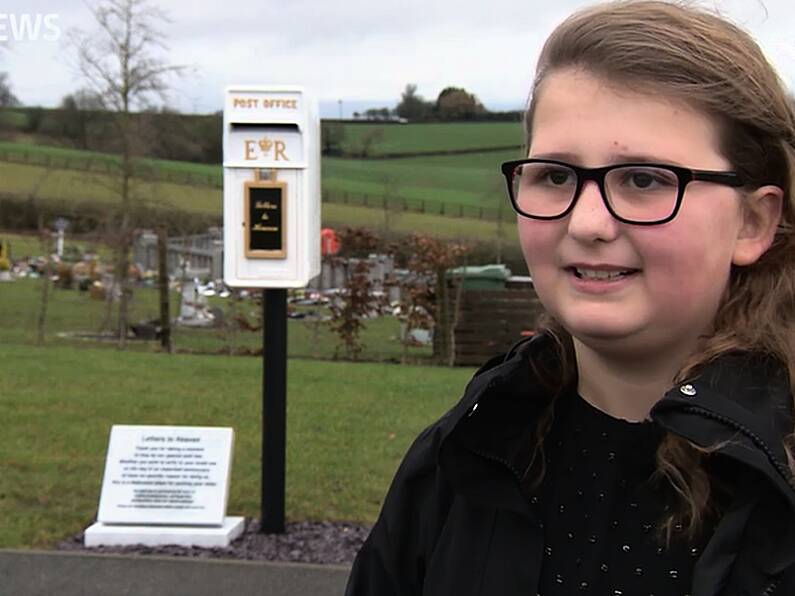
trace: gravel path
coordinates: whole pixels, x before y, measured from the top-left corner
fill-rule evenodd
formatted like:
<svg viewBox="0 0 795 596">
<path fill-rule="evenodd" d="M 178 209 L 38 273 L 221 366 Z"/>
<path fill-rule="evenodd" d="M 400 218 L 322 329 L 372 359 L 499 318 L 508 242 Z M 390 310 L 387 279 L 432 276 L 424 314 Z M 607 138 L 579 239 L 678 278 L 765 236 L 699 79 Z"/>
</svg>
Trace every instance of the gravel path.
<svg viewBox="0 0 795 596">
<path fill-rule="evenodd" d="M 192 548 L 177 546 L 148 547 L 138 546 L 111 547 L 107 546 L 87 549 L 83 545 L 83 532 L 56 544 L 56 549 L 63 550 L 105 553 L 178 556 L 206 558 L 258 560 L 323 564 L 351 564 L 356 554 L 369 532 L 371 526 L 344 522 L 304 522 L 288 523 L 284 534 L 267 535 L 259 533 L 259 520 L 247 519 L 244 533 L 227 548 Z"/>
</svg>

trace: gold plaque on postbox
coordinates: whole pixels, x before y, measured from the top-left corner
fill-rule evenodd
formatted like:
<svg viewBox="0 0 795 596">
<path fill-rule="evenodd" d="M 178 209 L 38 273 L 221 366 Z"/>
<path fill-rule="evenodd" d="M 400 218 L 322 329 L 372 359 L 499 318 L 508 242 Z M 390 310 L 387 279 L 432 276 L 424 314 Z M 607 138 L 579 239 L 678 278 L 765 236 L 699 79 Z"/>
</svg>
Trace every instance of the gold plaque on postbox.
<svg viewBox="0 0 795 596">
<path fill-rule="evenodd" d="M 258 180 L 244 182 L 244 212 L 245 216 L 244 231 L 244 250 L 246 258 L 261 259 L 286 259 L 286 204 L 287 190 L 286 183 L 273 180 Z"/>
</svg>

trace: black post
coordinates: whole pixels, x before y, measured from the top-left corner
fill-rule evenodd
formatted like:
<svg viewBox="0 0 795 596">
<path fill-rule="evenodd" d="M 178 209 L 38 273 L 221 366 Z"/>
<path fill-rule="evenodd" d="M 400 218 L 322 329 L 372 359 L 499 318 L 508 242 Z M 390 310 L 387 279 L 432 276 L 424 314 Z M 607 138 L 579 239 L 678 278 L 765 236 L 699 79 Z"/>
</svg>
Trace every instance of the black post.
<svg viewBox="0 0 795 596">
<path fill-rule="evenodd" d="M 267 289 L 263 291 L 263 358 L 262 459 L 261 494 L 261 532 L 266 533 L 283 533 L 285 529 L 285 464 L 286 386 L 287 305 L 287 289 L 278 289 Z"/>
</svg>

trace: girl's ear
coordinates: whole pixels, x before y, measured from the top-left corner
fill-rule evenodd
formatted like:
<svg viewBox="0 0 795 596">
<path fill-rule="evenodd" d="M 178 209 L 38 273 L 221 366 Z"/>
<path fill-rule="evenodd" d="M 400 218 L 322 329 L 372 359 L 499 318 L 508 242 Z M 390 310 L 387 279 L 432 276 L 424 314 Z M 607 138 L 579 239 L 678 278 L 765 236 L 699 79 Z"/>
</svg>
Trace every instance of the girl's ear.
<svg viewBox="0 0 795 596">
<path fill-rule="evenodd" d="M 744 266 L 754 263 L 765 253 L 772 243 L 781 218 L 784 192 L 780 187 L 772 185 L 766 185 L 747 195 L 741 208 L 743 220 L 737 236 L 732 259 L 733 265 Z"/>
</svg>

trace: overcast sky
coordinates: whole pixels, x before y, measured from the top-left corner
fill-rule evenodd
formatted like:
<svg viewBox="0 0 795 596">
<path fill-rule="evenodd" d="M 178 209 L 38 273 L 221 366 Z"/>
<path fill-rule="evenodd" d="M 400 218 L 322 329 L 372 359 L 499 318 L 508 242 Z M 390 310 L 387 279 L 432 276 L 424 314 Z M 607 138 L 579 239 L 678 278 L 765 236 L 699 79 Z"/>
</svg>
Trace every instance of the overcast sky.
<svg viewBox="0 0 795 596">
<path fill-rule="evenodd" d="M 345 115 L 368 107 L 393 106 L 407 83 L 416 83 L 420 95 L 432 100 L 447 85 L 461 86 L 476 94 L 489 109 L 520 108 L 525 101 L 540 46 L 553 27 L 575 8 L 592 3 L 577 0 L 239 0 L 232 3 L 207 0 L 155 0 L 172 18 L 161 27 L 169 41 L 168 60 L 191 67 L 175 85 L 169 102 L 181 112 L 210 112 L 222 108 L 222 88 L 234 83 L 288 83 L 304 85 L 320 98 L 323 116 L 337 116 L 340 98 Z M 94 27 L 87 3 L 77 0 L 0 0 L 0 34 L 9 37 L 0 67 L 8 73 L 14 93 L 26 105 L 57 106 L 63 96 L 82 86 L 69 58 L 73 53 L 65 44 L 67 30 L 76 26 L 89 31 Z M 791 89 L 795 89 L 795 4 L 790 0 L 713 0 L 706 2 L 752 32 Z M 38 39 L 14 39 L 9 19 L 52 14 L 49 22 L 61 30 L 57 41 L 43 23 Z"/>
</svg>

